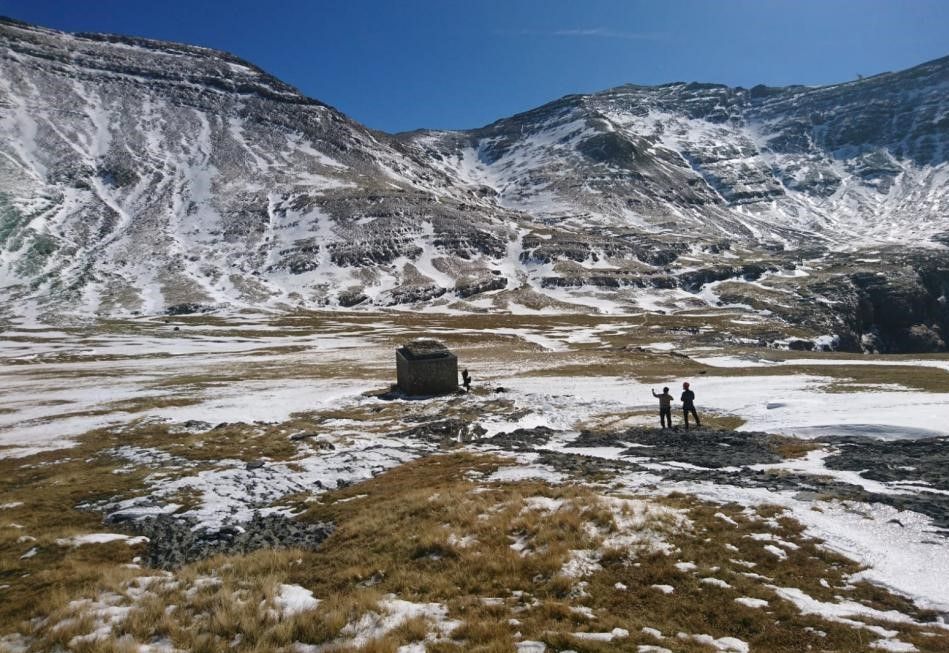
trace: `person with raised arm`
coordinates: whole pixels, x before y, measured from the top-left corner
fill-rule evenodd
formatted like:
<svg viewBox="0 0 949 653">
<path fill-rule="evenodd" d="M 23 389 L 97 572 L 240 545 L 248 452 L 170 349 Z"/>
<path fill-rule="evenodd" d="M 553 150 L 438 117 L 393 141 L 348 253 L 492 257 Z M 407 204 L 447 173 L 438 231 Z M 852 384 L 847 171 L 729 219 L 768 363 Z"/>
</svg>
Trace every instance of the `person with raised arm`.
<svg viewBox="0 0 949 653">
<path fill-rule="evenodd" d="M 671 405 L 674 397 L 669 392 L 669 388 L 664 386 L 662 394 L 657 394 L 653 388 L 652 391 L 652 395 L 659 399 L 660 407 L 660 418 L 661 428 L 664 430 L 667 426 L 668 422 L 668 428 L 672 429 L 671 412 Z"/>
</svg>

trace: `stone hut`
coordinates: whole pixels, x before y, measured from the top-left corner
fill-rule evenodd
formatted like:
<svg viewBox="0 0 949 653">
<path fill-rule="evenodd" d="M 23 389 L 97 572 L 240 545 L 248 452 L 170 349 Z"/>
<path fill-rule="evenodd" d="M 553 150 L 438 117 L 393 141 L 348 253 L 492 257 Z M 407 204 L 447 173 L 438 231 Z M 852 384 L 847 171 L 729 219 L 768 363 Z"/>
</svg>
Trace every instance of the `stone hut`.
<svg viewBox="0 0 949 653">
<path fill-rule="evenodd" d="M 399 390 L 405 395 L 416 396 L 426 396 L 441 395 L 456 392 L 458 388 L 458 372 L 457 357 L 440 342 L 433 340 L 416 340 L 396 349 L 397 381 Z"/>
</svg>

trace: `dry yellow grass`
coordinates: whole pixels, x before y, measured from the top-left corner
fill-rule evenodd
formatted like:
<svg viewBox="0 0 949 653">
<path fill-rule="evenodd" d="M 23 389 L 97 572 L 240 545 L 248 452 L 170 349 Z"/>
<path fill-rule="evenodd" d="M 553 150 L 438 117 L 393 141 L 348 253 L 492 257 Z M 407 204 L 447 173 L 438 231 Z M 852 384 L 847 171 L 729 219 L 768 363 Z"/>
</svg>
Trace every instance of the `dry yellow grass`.
<svg viewBox="0 0 949 653">
<path fill-rule="evenodd" d="M 808 452 L 819 449 L 825 445 L 812 441 L 783 436 L 774 435 L 769 438 L 767 443 L 770 449 L 785 459 L 789 459 L 800 458 L 806 456 Z"/>
<path fill-rule="evenodd" d="M 318 504 L 300 502 L 305 519 L 335 521 L 337 530 L 318 551 L 263 550 L 244 556 L 220 556 L 185 567 L 166 580 L 135 582 L 134 576 L 155 572 L 115 567 L 125 551 L 86 546 L 45 561 L 60 587 L 29 613 L 46 615 L 45 625 L 18 628 L 37 637 L 35 651 L 70 645 L 84 651 L 125 651 L 138 642 L 166 641 L 179 649 L 199 651 L 275 651 L 294 643 L 321 644 L 338 642 L 340 651 L 390 651 L 423 639 L 430 651 L 510 651 L 518 638 L 539 639 L 551 646 L 582 651 L 635 651 L 640 644 L 659 644 L 640 630 L 647 626 L 673 636 L 679 632 L 740 637 L 757 650 L 792 652 L 804 644 L 839 651 L 862 651 L 873 639 L 867 632 L 799 613 L 792 605 L 777 598 L 767 585 L 797 587 L 819 600 L 834 601 L 837 595 L 882 609 L 897 609 L 922 621 L 933 617 L 878 587 L 862 584 L 848 589 L 847 579 L 858 567 L 803 536 L 801 527 L 774 508 L 751 514 L 737 506 L 713 506 L 685 497 L 671 497 L 662 503 L 688 517 L 692 526 L 683 528 L 664 512 L 645 522 L 676 551 L 670 556 L 641 547 L 602 547 L 603 538 L 619 533 L 617 514 L 593 489 L 580 485 L 551 486 L 538 481 L 486 485 L 482 479 L 505 461 L 457 452 L 412 462 L 361 484 L 324 495 Z M 431 620 L 414 617 L 359 649 L 347 644 L 345 627 L 380 609 L 380 601 L 390 594 L 416 603 L 441 603 L 462 625 L 447 638 L 435 637 Z M 110 593 L 121 595 L 130 612 L 104 641 L 76 641 L 95 627 L 94 618 L 67 606 L 78 598 L 94 599 Z M 300 584 L 322 601 L 317 609 L 281 617 L 274 598 L 281 583 Z M 918 627 L 889 625 L 922 651 L 944 651 L 949 639 L 943 630 L 926 637 Z M 576 550 L 598 551 L 597 564 L 581 579 L 564 576 L 564 566 Z M 765 531 L 797 546 L 781 562 L 748 535 Z M 630 637 L 607 643 L 575 638 L 572 632 L 608 632 L 615 627 L 629 630 Z M 666 640 L 664 646 L 683 651 L 705 650 L 698 642 Z M 769 601 L 766 609 L 747 608 L 733 601 L 743 595 Z M 8 608 L 3 623 L 8 631 L 27 615 Z M 695 573 L 681 571 L 672 564 L 682 559 L 696 563 Z M 704 575 L 723 579 L 729 589 L 701 583 Z M 658 583 L 676 587 L 668 596 L 650 587 Z M 768 583 L 742 574 L 751 570 L 770 579 Z M 738 525 L 730 524 L 715 515 L 722 512 Z M 809 627 L 825 632 L 825 638 L 808 631 Z"/>
<path fill-rule="evenodd" d="M 117 564 L 129 562 L 142 549 L 119 542 L 90 546 L 71 547 L 58 544 L 56 540 L 90 532 L 102 532 L 101 516 L 75 508 L 81 503 L 115 496 L 140 485 L 143 472 L 132 471 L 126 474 L 113 474 L 118 464 L 115 460 L 80 447 L 71 451 L 69 459 L 61 460 L 62 452 L 51 452 L 31 457 L 28 465 L 17 459 L 0 459 L 0 504 L 21 503 L 0 512 L 0 583 L 8 585 L 0 602 L 0 623 L 10 629 L 22 620 L 57 608 L 71 595 L 99 579 L 105 571 L 112 571 Z M 34 547 L 37 552 L 30 557 L 21 557 Z"/>
</svg>

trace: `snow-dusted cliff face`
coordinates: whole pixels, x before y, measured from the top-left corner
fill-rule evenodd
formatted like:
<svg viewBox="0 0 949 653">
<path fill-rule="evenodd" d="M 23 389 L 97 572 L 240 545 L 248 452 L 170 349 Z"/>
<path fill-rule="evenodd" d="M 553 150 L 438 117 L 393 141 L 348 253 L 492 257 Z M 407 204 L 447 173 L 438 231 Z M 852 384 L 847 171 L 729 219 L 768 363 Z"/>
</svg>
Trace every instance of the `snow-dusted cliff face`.
<svg viewBox="0 0 949 653">
<path fill-rule="evenodd" d="M 626 86 L 587 96 L 571 96 L 477 130 L 387 135 L 372 131 L 228 54 L 184 45 L 99 35 L 74 35 L 0 20 L 0 286 L 9 314 L 158 312 L 181 303 L 275 308 L 423 305 L 443 310 L 672 311 L 731 306 L 785 326 L 837 337 L 838 346 L 850 349 L 941 349 L 949 322 L 945 299 L 949 214 L 949 59 L 832 87 L 743 88 L 679 83 L 656 87 Z"/>
<path fill-rule="evenodd" d="M 461 203 L 470 192 L 453 193 L 452 183 L 389 137 L 368 130 L 328 106 L 305 97 L 247 63 L 223 53 L 181 45 L 93 35 L 71 35 L 17 24 L 0 23 L 0 236 L 4 293 L 10 297 L 92 312 L 157 311 L 181 302 L 285 305 L 335 303 L 366 294 L 382 303 L 397 301 L 402 290 L 412 285 L 404 268 L 430 248 L 457 255 L 485 252 L 504 255 L 509 227 Z"/>
</svg>

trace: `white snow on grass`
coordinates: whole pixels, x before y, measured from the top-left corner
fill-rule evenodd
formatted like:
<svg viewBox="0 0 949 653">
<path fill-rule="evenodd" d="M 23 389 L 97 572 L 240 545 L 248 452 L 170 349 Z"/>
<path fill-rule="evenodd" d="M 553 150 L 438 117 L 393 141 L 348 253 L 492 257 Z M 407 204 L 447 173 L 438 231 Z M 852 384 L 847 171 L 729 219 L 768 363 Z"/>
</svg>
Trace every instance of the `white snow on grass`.
<svg viewBox="0 0 949 653">
<path fill-rule="evenodd" d="M 732 586 L 727 582 L 717 578 L 711 577 L 707 577 L 700 579 L 701 583 L 717 587 L 724 589 L 730 589 Z"/>
<path fill-rule="evenodd" d="M 104 415 L 88 415 L 80 414 L 113 403 L 158 396 L 159 392 L 146 390 L 139 384 L 116 381 L 103 385 L 64 384 L 60 379 L 36 382 L 27 381 L 18 376 L 6 376 L 0 370 L 0 408 L 10 412 L 0 411 L 0 457 L 19 457 L 50 449 L 72 446 L 74 442 L 71 438 L 93 429 L 126 421 L 131 416 L 120 411 Z"/>
<path fill-rule="evenodd" d="M 664 637 L 661 631 L 657 629 L 649 627 L 643 627 L 640 632 L 645 635 L 653 637 L 660 640 L 665 638 Z"/>
<path fill-rule="evenodd" d="M 142 536 L 131 536 L 123 534 L 109 533 L 91 533 L 71 537 L 57 539 L 56 543 L 61 546 L 71 546 L 76 547 L 88 544 L 98 544 L 119 541 L 123 541 L 130 546 L 148 542 L 149 538 Z"/>
<path fill-rule="evenodd" d="M 473 535 L 468 535 L 460 537 L 451 532 L 447 539 L 447 543 L 452 546 L 463 549 L 471 547 L 478 543 L 477 537 Z"/>
<path fill-rule="evenodd" d="M 739 597 L 735 599 L 735 602 L 750 608 L 763 608 L 768 606 L 770 604 L 766 600 L 749 597 Z"/>
<path fill-rule="evenodd" d="M 518 537 L 507 536 L 514 541 L 509 545 L 511 549 L 519 554 L 523 557 L 527 555 L 529 544 L 529 539 L 525 536 L 516 536 Z"/>
<path fill-rule="evenodd" d="M 932 368 L 949 372 L 949 360 L 934 360 L 891 358 L 853 359 L 816 358 L 804 358 L 802 359 L 787 359 L 779 361 L 775 364 L 789 366 L 883 366 Z"/>
<path fill-rule="evenodd" d="M 287 617 L 314 609 L 319 605 L 320 600 L 313 597 L 312 591 L 298 585 L 288 584 L 280 584 L 277 593 L 274 597 L 274 602 L 283 617 Z"/>
<path fill-rule="evenodd" d="M 949 576 L 949 547 L 933 545 L 934 537 L 942 537 L 930 518 L 916 512 L 901 510 L 879 503 L 868 504 L 850 501 L 816 501 L 797 498 L 794 491 L 772 491 L 765 488 L 747 488 L 709 483 L 671 483 L 663 492 L 677 491 L 693 495 L 700 499 L 724 503 L 733 502 L 748 506 L 777 505 L 784 507 L 788 515 L 805 526 L 805 536 L 823 540 L 824 546 L 857 562 L 866 567 L 853 580 L 863 579 L 910 598 L 921 608 L 949 612 L 949 585 L 942 580 Z M 778 557 L 787 556 L 781 548 L 768 543 L 770 553 Z"/>
<path fill-rule="evenodd" d="M 64 343 L 51 335 L 40 343 L 9 342 L 4 353 L 19 355 L 31 349 L 33 357 L 47 353 L 70 356 L 69 362 L 56 358 L 43 365 L 0 365 L 0 408 L 10 409 L 0 412 L 0 455 L 24 455 L 48 448 L 71 445 L 70 438 L 97 427 L 113 425 L 146 416 L 175 420 L 200 419 L 207 421 L 279 421 L 298 411 L 316 409 L 331 403 L 357 400 L 367 386 L 366 381 L 304 379 L 248 381 L 209 388 L 191 387 L 172 396 L 194 398 L 195 405 L 89 415 L 89 411 L 120 402 L 169 394 L 160 384 L 185 370 L 196 371 L 245 362 L 284 361 L 288 364 L 344 359 L 354 356 L 383 366 L 382 350 L 368 345 L 392 329 L 385 324 L 376 325 L 376 335 L 365 324 L 348 327 L 344 320 L 331 328 L 360 328 L 358 337 L 344 332 L 317 334 L 300 329 L 282 336 L 242 337 L 243 329 L 266 329 L 267 324 L 252 321 L 233 325 L 236 335 L 216 333 L 221 327 L 184 327 L 190 331 L 173 335 L 160 332 L 89 337 L 63 332 Z M 820 390 L 830 379 L 807 375 L 705 378 L 692 380 L 700 410 L 735 414 L 747 419 L 744 429 L 807 435 L 862 432 L 883 437 L 917 436 L 936 432 L 937 425 L 949 423 L 949 397 L 943 394 L 879 390 L 850 394 L 844 403 Z M 599 414 L 632 409 L 655 409 L 649 386 L 619 377 L 519 377 L 500 380 L 514 390 L 512 398 L 533 410 L 514 423 L 487 417 L 483 422 L 489 435 L 506 430 L 544 425 L 562 429 Z M 596 341 L 601 333 L 622 332 L 628 325 L 611 323 L 580 330 L 556 326 L 544 332 L 533 329 L 497 329 L 492 332 L 508 334 L 559 352 L 575 341 Z M 91 383 L 85 391 L 56 382 L 56 373 L 109 374 L 108 383 Z M 890 361 L 795 359 L 780 364 L 886 364 Z M 893 363 L 946 369 L 949 361 L 896 361 Z M 603 449 L 601 456 L 615 456 L 620 452 Z M 165 356 L 174 356 L 177 364 L 170 366 Z M 280 347 L 304 349 L 280 353 Z M 662 348 L 672 344 L 659 342 L 652 345 Z"/>
<path fill-rule="evenodd" d="M 299 456 L 285 462 L 266 463 L 261 467 L 249 469 L 243 460 L 219 460 L 213 468 L 170 480 L 152 477 L 148 479 L 150 491 L 147 495 L 121 502 L 115 506 L 119 514 L 143 516 L 150 511 L 160 513 L 175 512 L 177 505 L 155 506 L 154 502 L 184 491 L 198 496 L 198 505 L 177 516 L 196 519 L 195 528 L 219 528 L 224 525 L 249 521 L 259 514 L 288 513 L 287 509 L 271 506 L 275 502 L 287 495 L 301 492 L 318 493 L 370 478 L 382 471 L 407 462 L 433 449 L 418 443 L 383 437 L 350 438 L 330 451 L 312 451 L 302 444 Z"/>
<path fill-rule="evenodd" d="M 709 647 L 717 651 L 732 653 L 749 653 L 750 647 L 747 642 L 733 637 L 727 637 L 715 638 L 706 634 L 690 634 L 679 632 L 676 636 L 679 640 L 686 641 L 690 640 Z"/>
<path fill-rule="evenodd" d="M 556 352 L 561 352 L 568 351 L 569 347 L 560 340 L 548 336 L 528 329 L 504 328 L 481 329 L 481 333 L 492 333 L 500 335 L 511 335 L 530 343 L 534 344 L 547 351 Z"/>
<path fill-rule="evenodd" d="M 378 603 L 379 612 L 368 612 L 355 621 L 347 624 L 341 629 L 337 639 L 325 645 L 314 646 L 297 643 L 295 648 L 302 653 L 314 653 L 345 648 L 360 648 L 396 629 L 409 620 L 424 619 L 430 622 L 431 630 L 427 639 L 434 641 L 448 637 L 455 629 L 462 625 L 461 621 L 447 619 L 448 609 L 440 603 L 415 603 L 399 599 L 394 595 L 388 595 Z"/>
<path fill-rule="evenodd" d="M 678 347 L 675 343 L 665 342 L 656 342 L 643 345 L 643 348 L 646 349 L 658 352 L 667 352 L 676 350 Z"/>
<path fill-rule="evenodd" d="M 686 511 L 674 509 L 644 500 L 622 499 L 611 497 L 600 497 L 600 503 L 609 509 L 613 517 L 614 529 L 603 540 L 600 546 L 601 550 L 609 549 L 628 550 L 636 552 L 671 554 L 676 549 L 664 539 L 668 532 L 683 532 L 691 529 L 693 523 L 686 517 Z"/>
<path fill-rule="evenodd" d="M 713 356 L 691 357 L 694 361 L 710 367 L 730 368 L 768 367 L 779 363 L 769 360 L 756 358 L 724 355 L 717 355 Z"/>
<path fill-rule="evenodd" d="M 650 586 L 650 587 L 659 591 L 665 594 L 671 594 L 675 591 L 674 587 L 669 585 L 663 584 L 654 584 Z"/>
<path fill-rule="evenodd" d="M 601 555 L 598 551 L 590 550 L 579 550 L 575 549 L 570 551 L 570 556 L 567 562 L 563 566 L 560 571 L 562 575 L 568 578 L 581 578 L 590 575 L 603 568 L 600 564 Z"/>
<path fill-rule="evenodd" d="M 520 465 L 501 467 L 485 480 L 496 482 L 515 482 L 534 479 L 546 481 L 553 484 L 559 484 L 565 482 L 566 478 L 565 476 L 550 466 L 538 464 L 532 464 L 528 465 Z"/>
<path fill-rule="evenodd" d="M 796 544 L 792 542 L 789 542 L 778 537 L 771 533 L 755 533 L 745 536 L 750 539 L 761 542 L 771 542 L 789 550 L 798 550 L 800 547 Z"/>
<path fill-rule="evenodd" d="M 218 588 L 223 585 L 223 581 L 217 576 L 197 576 L 185 592 L 185 596 L 190 600 L 203 590 L 213 588 Z M 154 580 L 161 581 L 168 581 L 159 577 L 144 578 L 140 577 L 137 580 L 140 585 L 144 581 L 148 581 L 143 587 L 150 587 Z"/>
<path fill-rule="evenodd" d="M 823 619 L 844 624 L 850 627 L 867 630 L 883 638 L 892 639 L 899 635 L 898 631 L 884 628 L 880 626 L 866 623 L 858 618 L 870 619 L 887 623 L 940 628 L 949 631 L 949 625 L 939 622 L 921 624 L 905 614 L 893 610 L 883 611 L 852 601 L 840 601 L 833 603 L 817 600 L 797 588 L 768 585 L 779 597 L 793 604 L 802 614 L 818 616 Z"/>
<path fill-rule="evenodd" d="M 95 600 L 87 599 L 73 600 L 67 605 L 70 611 L 78 615 L 86 615 L 92 617 L 93 621 L 92 629 L 88 633 L 73 637 L 68 644 L 69 648 L 79 648 L 81 645 L 107 639 L 111 636 L 113 627 L 125 621 L 132 609 L 130 605 L 121 605 L 125 599 L 119 594 L 109 592 L 99 595 Z"/>
<path fill-rule="evenodd" d="M 67 606 L 66 616 L 58 622 L 51 625 L 52 632 L 65 628 L 70 628 L 81 624 L 84 618 L 90 619 L 91 623 L 80 626 L 84 632 L 71 638 L 68 643 L 68 649 L 88 648 L 88 644 L 113 638 L 113 628 L 124 622 L 140 602 L 147 597 L 154 597 L 153 588 L 157 586 L 174 587 L 178 584 L 171 574 L 137 577 L 125 582 L 121 593 L 113 592 L 102 592 L 93 599 L 85 598 L 71 601 Z M 116 640 L 119 648 L 144 652 L 163 653 L 170 653 L 176 650 L 168 639 L 155 639 L 149 644 L 136 644 L 130 636 L 125 636 Z M 196 585 L 202 581 L 210 577 L 199 577 L 196 581 Z"/>
<path fill-rule="evenodd" d="M 608 642 L 620 639 L 625 639 L 629 637 L 629 631 L 618 627 L 609 632 L 579 632 L 571 633 L 571 637 L 582 640 Z"/>
<path fill-rule="evenodd" d="M 880 639 L 869 644 L 869 647 L 876 650 L 886 651 L 892 653 L 913 653 L 919 650 L 911 643 L 893 639 Z"/>
<path fill-rule="evenodd" d="M 205 334 L 202 327 L 184 327 L 194 332 L 171 335 L 156 330 L 147 334 L 96 335 L 66 334 L 62 341 L 51 339 L 35 342 L 0 341 L 0 456 L 23 456 L 50 449 L 73 446 L 75 437 L 92 429 L 119 425 L 138 418 L 156 418 L 183 421 L 190 419 L 218 422 L 282 421 L 297 412 L 346 401 L 359 401 L 368 384 L 365 380 L 339 379 L 274 379 L 233 382 L 226 384 L 173 386 L 177 376 L 222 373 L 241 366 L 322 363 L 362 360 L 369 364 L 381 363 L 381 351 L 368 346 L 373 338 L 308 332 L 291 335 L 256 337 Z M 164 398 L 194 400 L 192 405 L 133 409 L 131 401 Z M 84 382 L 63 381 L 82 374 Z"/>
<path fill-rule="evenodd" d="M 520 642 L 515 643 L 515 649 L 516 653 L 545 653 L 547 649 L 545 644 L 542 642 L 534 640 L 525 640 Z"/>
<path fill-rule="evenodd" d="M 340 381 L 331 381 L 320 379 L 286 379 L 276 383 L 270 380 L 237 383 L 207 392 L 198 404 L 148 410 L 147 414 L 173 421 L 201 420 L 213 423 L 226 422 L 278 422 L 286 420 L 294 413 L 319 409 L 327 406 L 358 403 L 361 395 L 366 389 L 366 382 Z"/>
<path fill-rule="evenodd" d="M 19 633 L 13 633 L 0 636 L 0 649 L 8 653 L 26 653 L 30 650 L 31 642 L 30 638 Z"/>
<path fill-rule="evenodd" d="M 569 608 L 572 613 L 580 615 L 588 619 L 592 620 L 596 619 L 593 609 L 587 606 L 570 606 Z"/>
<path fill-rule="evenodd" d="M 550 513 L 555 512 L 561 508 L 564 504 L 564 500 L 551 498 L 542 496 L 532 496 L 524 499 L 524 507 L 521 512 L 536 511 L 546 513 Z"/>
</svg>

